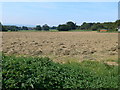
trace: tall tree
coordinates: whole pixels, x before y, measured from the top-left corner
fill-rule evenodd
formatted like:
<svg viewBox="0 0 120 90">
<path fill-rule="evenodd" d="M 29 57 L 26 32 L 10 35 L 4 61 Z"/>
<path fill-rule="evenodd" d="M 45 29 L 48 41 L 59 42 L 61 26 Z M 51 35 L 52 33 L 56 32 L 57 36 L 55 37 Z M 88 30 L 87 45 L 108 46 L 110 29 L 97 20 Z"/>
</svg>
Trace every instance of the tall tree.
<svg viewBox="0 0 120 90">
<path fill-rule="evenodd" d="M 3 26 L 2 24 L 2 31 L 7 32 L 9 29 L 8 30 L 7 26 Z"/>
<path fill-rule="evenodd" d="M 66 24 L 61 24 L 63 25 L 59 25 L 57 29 L 60 31 L 66 31 L 70 30 L 71 27 L 70 26 Z"/>
<path fill-rule="evenodd" d="M 98 23 L 96 23 L 92 25 L 91 28 L 94 32 L 95 31 L 102 29 L 106 29 L 105 28 L 102 24 Z"/>
<path fill-rule="evenodd" d="M 51 29 L 57 29 L 57 27 L 56 26 L 52 26 Z"/>
<path fill-rule="evenodd" d="M 46 31 L 50 30 L 49 29 L 49 26 L 46 24 L 42 26 L 42 29 Z"/>
<path fill-rule="evenodd" d="M 66 23 L 69 27 L 71 31 L 72 30 L 76 29 L 76 24 L 71 21 L 70 21 Z"/>
<path fill-rule="evenodd" d="M 28 30 L 28 27 L 24 26 L 22 26 L 22 30 Z"/>
<path fill-rule="evenodd" d="M 84 22 L 80 27 L 80 29 L 84 30 L 82 29 L 86 30 L 90 30 L 90 29 L 93 24 L 94 23 L 88 23 Z"/>
<path fill-rule="evenodd" d="M 37 25 L 35 29 L 38 30 L 42 30 L 41 26 L 39 25 Z"/>
<path fill-rule="evenodd" d="M 117 27 L 120 27 L 120 20 L 117 20 L 115 23 L 116 28 Z"/>
<path fill-rule="evenodd" d="M 0 21 L 0 31 L 2 31 L 2 25 Z"/>
</svg>

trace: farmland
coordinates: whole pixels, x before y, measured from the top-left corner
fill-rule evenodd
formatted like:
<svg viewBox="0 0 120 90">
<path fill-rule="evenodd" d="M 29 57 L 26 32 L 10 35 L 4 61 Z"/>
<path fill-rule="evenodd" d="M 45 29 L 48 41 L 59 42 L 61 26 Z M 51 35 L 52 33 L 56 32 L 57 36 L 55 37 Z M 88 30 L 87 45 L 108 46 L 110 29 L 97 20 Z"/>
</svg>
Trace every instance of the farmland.
<svg viewBox="0 0 120 90">
<path fill-rule="evenodd" d="M 116 33 L 107 33 L 87 32 L 4 32 L 0 35 L 2 35 L 2 41 L 3 61 L 3 70 L 2 74 L 3 78 L 2 85 L 3 89 L 10 89 L 14 88 L 19 89 L 29 89 L 52 88 L 50 89 L 57 88 L 88 88 L 86 87 L 95 88 L 117 88 L 118 80 L 118 74 L 117 70 L 118 62 L 118 34 Z"/>
<path fill-rule="evenodd" d="M 66 62 L 73 60 L 75 61 L 92 60 L 99 60 L 97 61 L 104 60 L 115 60 L 119 57 L 117 57 L 118 53 L 118 34 L 116 33 L 106 33 L 88 32 L 3 32 L 3 51 L 4 53 L 9 55 L 12 54 L 19 55 L 38 56 L 45 56 L 49 57 L 53 60 L 57 62 L 63 63 Z"/>
<path fill-rule="evenodd" d="M 0 18 L 0 53 L 1 57 L 0 64 L 0 89 L 5 90 L 39 90 L 43 89 L 48 90 L 61 90 L 68 89 L 72 90 L 76 89 L 77 90 L 82 89 L 95 90 L 100 88 L 100 90 L 104 89 L 116 90 L 120 88 L 119 81 L 119 76 L 120 78 L 119 72 L 120 46 L 119 41 L 120 43 L 120 36 L 118 32 L 120 28 L 120 17 L 117 18 L 115 14 L 118 6 L 118 2 L 106 3 L 102 2 L 96 3 L 98 2 L 80 2 L 77 0 L 79 2 L 68 2 L 70 1 L 62 2 L 29 2 L 25 3 L 13 2 L 2 3 L 3 12 L 3 17 Z"/>
</svg>

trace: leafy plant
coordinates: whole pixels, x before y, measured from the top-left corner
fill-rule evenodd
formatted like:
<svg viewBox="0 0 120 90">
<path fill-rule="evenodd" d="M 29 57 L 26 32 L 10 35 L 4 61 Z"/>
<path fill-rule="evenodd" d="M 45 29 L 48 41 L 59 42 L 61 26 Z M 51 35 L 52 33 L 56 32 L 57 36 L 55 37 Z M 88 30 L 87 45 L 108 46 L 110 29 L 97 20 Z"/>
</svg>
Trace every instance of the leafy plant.
<svg viewBox="0 0 120 90">
<path fill-rule="evenodd" d="M 106 66 L 106 65 L 101 63 L 88 61 L 86 62 L 79 63 L 75 63 L 61 64 L 55 63 L 48 58 L 46 57 L 42 58 L 38 57 L 25 57 L 7 56 L 3 55 L 2 68 L 3 68 L 2 73 L 3 80 L 2 81 L 2 88 L 5 89 L 28 89 L 60 89 L 69 88 L 73 89 L 82 88 L 118 88 L 118 79 L 117 66 Z"/>
</svg>

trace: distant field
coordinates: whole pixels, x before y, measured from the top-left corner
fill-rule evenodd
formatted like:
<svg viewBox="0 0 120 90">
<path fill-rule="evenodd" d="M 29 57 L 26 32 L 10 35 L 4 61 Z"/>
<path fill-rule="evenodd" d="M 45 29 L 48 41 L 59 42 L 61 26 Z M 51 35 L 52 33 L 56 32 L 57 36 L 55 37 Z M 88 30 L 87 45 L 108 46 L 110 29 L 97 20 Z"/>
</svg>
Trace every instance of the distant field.
<svg viewBox="0 0 120 90">
<path fill-rule="evenodd" d="M 37 30 L 18 30 L 20 31 L 16 31 L 19 32 L 37 32 Z M 11 32 L 11 31 L 10 30 L 10 32 Z"/>
<path fill-rule="evenodd" d="M 22 30 L 16 32 L 65 32 L 67 31 L 59 31 L 56 29 L 51 29 L 48 31 L 40 30 L 42 31 L 36 30 Z M 85 32 L 84 31 L 88 32 L 89 31 L 93 31 L 91 30 L 72 30 L 66 32 Z M 11 32 L 10 30 L 9 32 Z"/>
<path fill-rule="evenodd" d="M 69 30 L 69 31 L 59 31 L 57 29 L 50 29 L 49 31 L 44 31 L 44 30 L 41 30 L 41 31 L 38 30 L 20 30 L 20 31 L 17 31 L 17 32 L 98 32 L 98 33 L 118 33 L 118 31 L 109 31 L 109 32 L 98 32 L 98 31 L 93 31 L 93 30 Z M 13 31 L 9 31 L 9 32 L 13 32 Z M 16 32 L 16 31 L 15 32 Z"/>
<path fill-rule="evenodd" d="M 75 61 L 80 62 L 84 60 L 96 60 L 100 61 L 105 60 L 112 61 L 117 60 L 118 56 L 118 34 L 114 33 L 106 33 L 88 32 L 3 32 L 3 51 L 4 53 L 9 55 L 12 54 L 19 55 L 38 56 L 45 56 L 49 57 L 53 60 L 57 62 L 63 63 L 68 62 Z"/>
</svg>

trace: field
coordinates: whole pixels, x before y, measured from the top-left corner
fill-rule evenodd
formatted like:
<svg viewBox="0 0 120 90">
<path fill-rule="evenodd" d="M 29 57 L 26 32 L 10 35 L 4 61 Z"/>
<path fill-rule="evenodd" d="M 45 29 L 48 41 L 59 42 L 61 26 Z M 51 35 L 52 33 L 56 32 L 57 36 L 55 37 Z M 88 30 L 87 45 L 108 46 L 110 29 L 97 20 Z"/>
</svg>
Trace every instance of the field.
<svg viewBox="0 0 120 90">
<path fill-rule="evenodd" d="M 15 89 L 26 90 L 33 89 L 37 90 L 42 88 L 43 89 L 65 89 L 69 88 L 73 89 L 86 88 L 118 88 L 118 34 L 116 33 L 107 33 L 87 32 L 4 32 L 0 35 L 2 35 L 2 46 L 1 50 L 3 51 L 2 62 L 2 88 L 6 90 L 7 89 Z"/>
<path fill-rule="evenodd" d="M 86 60 L 106 61 L 109 63 L 114 64 L 116 64 L 112 62 L 118 59 L 118 34 L 116 33 L 106 33 L 88 32 L 3 32 L 3 43 L 2 41 L 3 48 L 3 52 L 8 55 L 13 54 L 20 56 L 18 55 L 39 56 L 45 56 L 49 57 L 54 61 L 62 63 L 68 62 L 72 62 L 72 61 L 76 62 L 80 62 Z"/>
</svg>

